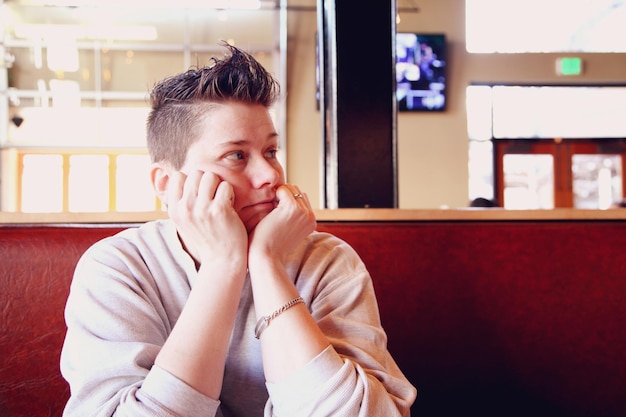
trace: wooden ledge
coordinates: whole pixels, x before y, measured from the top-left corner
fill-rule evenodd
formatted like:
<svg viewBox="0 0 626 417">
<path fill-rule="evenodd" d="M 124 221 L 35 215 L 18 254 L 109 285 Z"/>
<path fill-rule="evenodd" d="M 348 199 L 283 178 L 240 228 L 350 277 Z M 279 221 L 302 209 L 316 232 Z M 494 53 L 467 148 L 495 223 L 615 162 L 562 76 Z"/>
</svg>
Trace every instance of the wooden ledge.
<svg viewBox="0 0 626 417">
<path fill-rule="evenodd" d="M 611 220 L 626 221 L 626 209 L 593 210 L 573 209 L 533 210 L 509 210 L 489 208 L 466 208 L 462 209 L 350 209 L 318 210 L 314 211 L 319 222 L 347 221 L 520 221 L 552 221 L 591 220 L 606 221 Z M 123 212 L 101 213 L 22 213 L 0 212 L 0 224 L 115 224 L 142 223 L 146 221 L 166 218 L 167 214 L 163 212 Z"/>
</svg>

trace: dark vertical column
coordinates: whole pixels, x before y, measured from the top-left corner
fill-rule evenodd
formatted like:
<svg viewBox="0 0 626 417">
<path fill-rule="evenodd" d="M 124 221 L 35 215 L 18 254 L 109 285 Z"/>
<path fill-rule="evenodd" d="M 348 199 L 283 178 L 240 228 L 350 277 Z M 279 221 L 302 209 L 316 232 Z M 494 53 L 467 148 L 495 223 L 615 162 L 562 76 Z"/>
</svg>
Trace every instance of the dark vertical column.
<svg viewBox="0 0 626 417">
<path fill-rule="evenodd" d="M 320 111 L 324 136 L 324 202 L 326 208 L 356 208 L 360 207 L 387 208 L 397 207 L 397 187 L 395 71 L 395 23 L 396 5 L 395 0 L 383 0 L 365 3 L 357 0 L 318 0 L 318 37 L 320 69 Z"/>
</svg>

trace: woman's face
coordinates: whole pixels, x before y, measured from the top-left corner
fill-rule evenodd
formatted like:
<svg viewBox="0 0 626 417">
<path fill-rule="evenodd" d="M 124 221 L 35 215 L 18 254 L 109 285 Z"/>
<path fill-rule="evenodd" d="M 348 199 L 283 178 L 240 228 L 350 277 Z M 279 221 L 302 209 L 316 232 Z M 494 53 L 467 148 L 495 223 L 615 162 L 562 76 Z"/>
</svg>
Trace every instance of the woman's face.
<svg viewBox="0 0 626 417">
<path fill-rule="evenodd" d="M 231 102 L 215 105 L 200 123 L 201 132 L 198 140 L 190 146 L 185 163 L 180 171 L 187 174 L 195 170 L 214 173 L 222 180 L 232 185 L 235 194 L 234 207 L 249 232 L 277 205 L 276 188 L 284 183 L 284 171 L 277 158 L 278 144 L 278 135 L 268 111 L 264 106 Z"/>
</svg>

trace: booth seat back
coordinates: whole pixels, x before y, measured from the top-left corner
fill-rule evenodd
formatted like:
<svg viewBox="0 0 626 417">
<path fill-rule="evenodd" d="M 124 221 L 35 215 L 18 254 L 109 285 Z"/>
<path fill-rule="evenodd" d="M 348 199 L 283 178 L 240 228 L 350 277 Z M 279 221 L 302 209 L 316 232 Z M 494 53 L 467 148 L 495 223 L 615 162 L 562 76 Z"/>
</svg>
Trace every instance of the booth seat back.
<svg viewBox="0 0 626 417">
<path fill-rule="evenodd" d="M 420 391 L 411 415 L 432 417 L 466 415 L 494 416 L 607 417 L 626 417 L 626 222 L 573 222 L 418 221 L 412 222 L 320 222 L 317 229 L 333 233 L 349 242 L 359 253 L 371 272 L 391 351 L 403 371 Z M 92 243 L 131 225 L 73 225 L 27 226 L 0 226 L 0 417 L 60 416 L 70 392 L 59 371 L 59 356 L 66 329 L 63 312 L 76 260 Z"/>
<path fill-rule="evenodd" d="M 324 224 L 319 227 L 344 238 L 355 247 L 368 266 L 377 292 L 383 324 L 388 333 L 390 350 L 407 376 L 418 388 L 418 398 L 413 408 L 413 416 L 473 416 L 626 417 L 626 221 L 521 221 L 515 222 L 477 221 L 465 222 L 346 223 Z"/>
<path fill-rule="evenodd" d="M 117 231 L 116 227 L 76 226 L 47 226 L 0 226 L 0 305 L 1 309 L 0 328 L 0 417 L 59 417 L 69 396 L 69 388 L 59 372 L 59 357 L 66 330 L 63 313 L 74 269 L 80 256 L 94 242 Z"/>
</svg>

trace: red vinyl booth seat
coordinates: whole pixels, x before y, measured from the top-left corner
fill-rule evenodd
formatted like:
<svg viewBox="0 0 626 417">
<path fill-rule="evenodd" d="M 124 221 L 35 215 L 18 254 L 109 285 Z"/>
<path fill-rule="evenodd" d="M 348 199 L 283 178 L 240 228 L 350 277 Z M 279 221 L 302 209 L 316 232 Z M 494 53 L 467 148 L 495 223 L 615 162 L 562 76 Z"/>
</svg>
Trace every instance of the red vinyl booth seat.
<svg viewBox="0 0 626 417">
<path fill-rule="evenodd" d="M 331 232 L 347 240 L 359 253 L 371 272 L 380 305 L 381 317 L 389 338 L 389 348 L 403 371 L 420 391 L 412 411 L 414 416 L 475 416 L 626 417 L 626 221 L 467 221 L 415 221 L 411 222 L 320 222 L 317 229 Z M 63 311 L 75 263 L 89 245 L 130 225 L 53 225 L 45 226 L 0 226 L 0 417 L 60 416 L 70 391 L 59 373 L 59 355 L 65 333 Z"/>
</svg>

